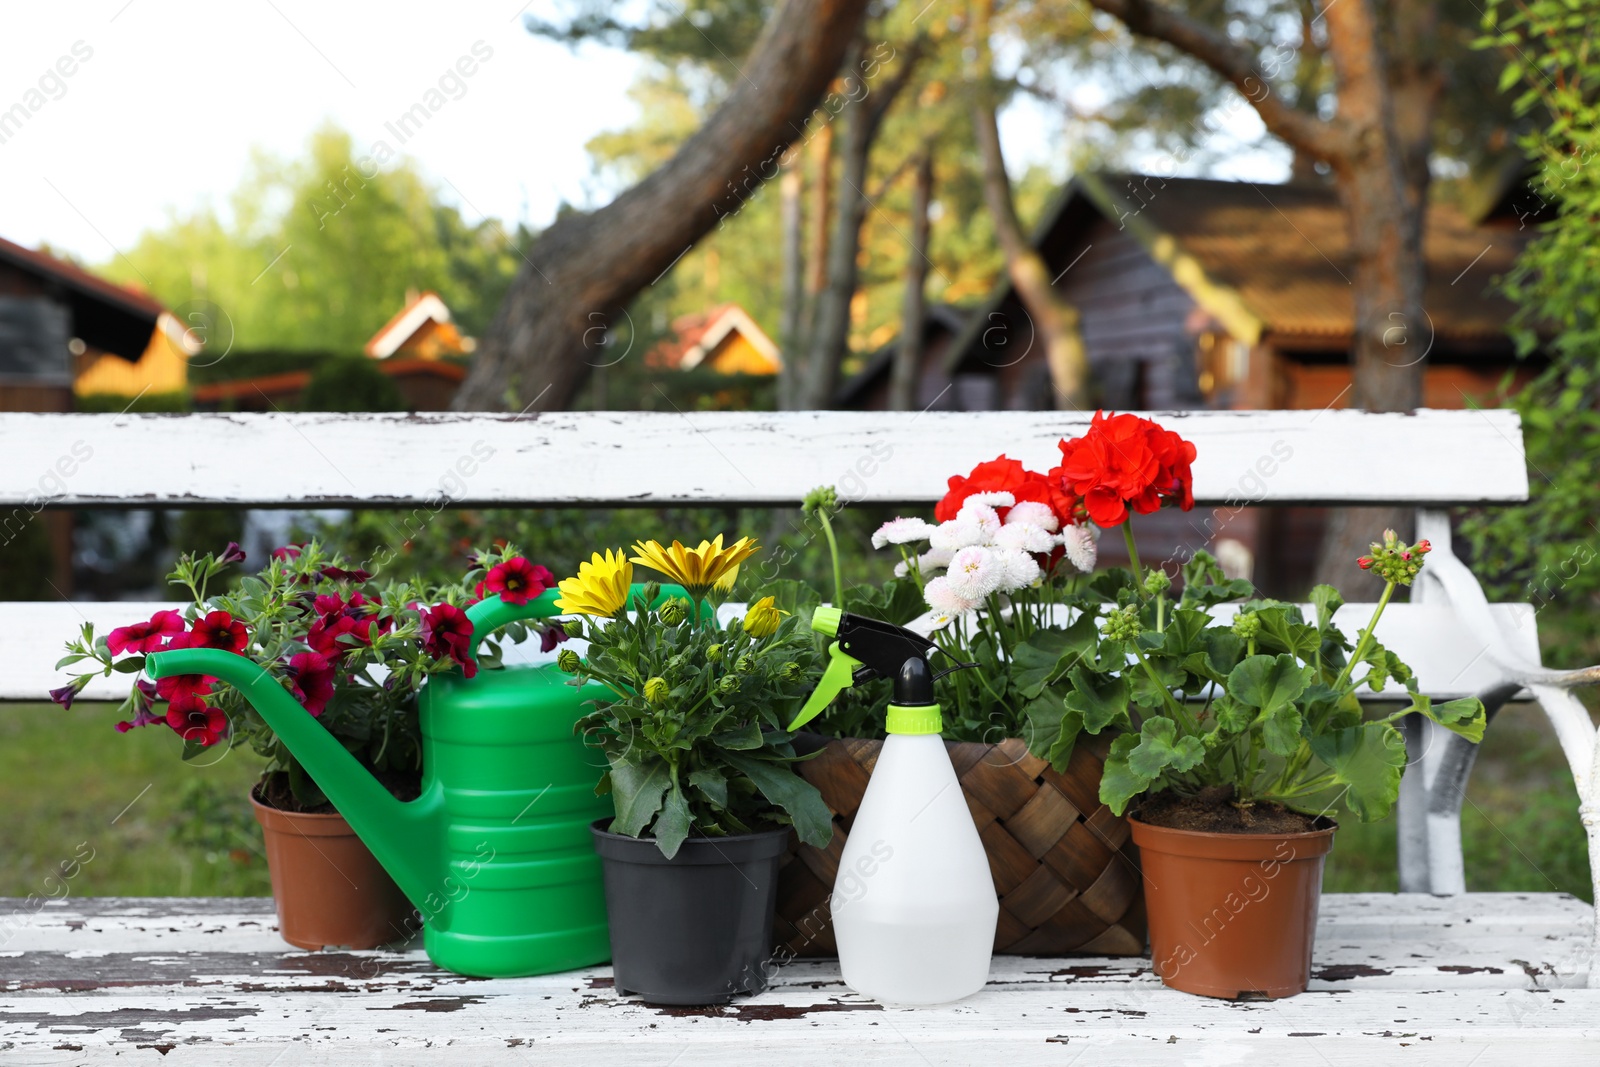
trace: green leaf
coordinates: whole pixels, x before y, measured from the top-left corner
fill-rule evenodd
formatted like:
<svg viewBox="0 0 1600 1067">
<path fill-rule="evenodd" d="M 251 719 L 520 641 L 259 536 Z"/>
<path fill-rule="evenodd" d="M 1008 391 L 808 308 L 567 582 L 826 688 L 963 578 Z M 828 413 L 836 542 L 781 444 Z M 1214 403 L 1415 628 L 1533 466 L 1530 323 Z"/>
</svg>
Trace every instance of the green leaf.
<svg viewBox="0 0 1600 1067">
<path fill-rule="evenodd" d="M 712 803 L 720 808 L 726 809 L 728 805 L 728 792 L 726 779 L 719 769 L 708 767 L 690 773 L 688 780 L 691 787 L 697 789 Z"/>
<path fill-rule="evenodd" d="M 733 729 L 717 733 L 711 737 L 711 743 L 723 750 L 748 751 L 759 749 L 763 746 L 764 740 L 759 722 L 753 719 Z"/>
<path fill-rule="evenodd" d="M 612 793 L 616 816 L 612 829 L 616 833 L 638 837 L 661 808 L 664 795 L 671 783 L 669 767 L 664 760 L 653 758 L 647 767 L 631 762 L 614 762 L 611 767 Z"/>
<path fill-rule="evenodd" d="M 1316 757 L 1328 766 L 1338 784 L 1345 786 L 1344 799 L 1346 806 L 1361 821 L 1372 821 L 1388 817 L 1399 794 L 1400 782 L 1407 760 L 1404 739 L 1394 727 L 1385 723 L 1369 722 L 1342 730 L 1309 738 L 1311 748 Z"/>
<path fill-rule="evenodd" d="M 832 815 L 818 790 L 802 778 L 788 764 L 772 764 L 753 757 L 730 752 L 724 755 L 728 764 L 748 778 L 767 800 L 788 814 L 799 837 L 804 842 L 818 848 L 827 848 L 833 834 Z"/>
<path fill-rule="evenodd" d="M 1297 620 L 1298 609 L 1285 605 L 1259 609 L 1257 615 L 1261 622 L 1261 630 L 1257 640 L 1257 647 L 1267 652 L 1290 654 L 1301 660 L 1312 660 L 1321 644 L 1321 636 L 1317 629 Z"/>
<path fill-rule="evenodd" d="M 1486 714 L 1482 702 L 1476 698 L 1460 698 L 1436 705 L 1424 694 L 1414 694 L 1412 707 L 1408 710 L 1419 712 L 1453 732 L 1476 744 L 1481 742 L 1486 728 Z"/>
<path fill-rule="evenodd" d="M 1224 694 L 1213 706 L 1215 719 L 1220 729 L 1230 734 L 1238 734 L 1248 730 L 1257 719 L 1258 710 L 1241 703 L 1230 695 Z"/>
<path fill-rule="evenodd" d="M 1313 588 L 1310 595 L 1310 602 L 1315 606 L 1317 613 L 1317 621 L 1316 626 L 1319 632 L 1326 632 L 1332 625 L 1334 615 L 1344 603 L 1344 599 L 1337 589 L 1331 585 L 1321 584 Z"/>
<path fill-rule="evenodd" d="M 1227 692 L 1244 704 L 1257 709 L 1266 717 L 1293 703 L 1305 690 L 1308 683 L 1309 669 L 1301 666 L 1293 656 L 1285 653 L 1275 656 L 1258 655 L 1246 658 L 1229 673 L 1227 684 Z"/>
<path fill-rule="evenodd" d="M 1145 721 L 1136 746 L 1129 751 L 1128 760 L 1130 769 L 1139 776 L 1152 780 L 1168 770 L 1182 772 L 1190 770 L 1203 760 L 1205 752 L 1201 739 L 1191 735 L 1177 736 L 1177 726 L 1172 720 L 1164 718 L 1150 718 Z"/>
<path fill-rule="evenodd" d="M 1051 629 L 1038 631 L 1018 646 L 1013 654 L 1010 672 L 1011 682 L 1023 696 L 1030 699 L 1039 695 L 1045 686 L 1077 661 L 1093 654 L 1100 640 L 1094 614 L 1084 611 L 1067 629 Z"/>
<path fill-rule="evenodd" d="M 1141 744 L 1140 735 L 1126 734 L 1114 739 L 1108 757 L 1104 764 L 1099 793 L 1100 800 L 1108 806 L 1116 816 L 1122 815 L 1133 798 L 1143 793 L 1155 781 L 1153 777 L 1140 774 L 1131 767 L 1128 754 Z"/>
<path fill-rule="evenodd" d="M 127 674 L 134 674 L 143 670 L 145 663 L 145 656 L 135 656 L 120 660 L 114 663 L 112 669 L 118 673 Z"/>
<path fill-rule="evenodd" d="M 1059 773 L 1065 773 L 1074 750 L 1076 741 L 1082 730 L 1082 716 L 1077 712 L 1069 710 L 1062 720 L 1060 733 L 1050 748 L 1047 756 L 1053 768 Z"/>
<path fill-rule="evenodd" d="M 1130 687 L 1126 676 L 1094 675 L 1076 666 L 1070 673 L 1072 687 L 1065 697 L 1065 708 L 1079 713 L 1084 731 L 1097 735 L 1112 724 L 1131 729 L 1128 707 L 1130 700 Z"/>
<path fill-rule="evenodd" d="M 691 817 L 687 800 L 675 780 L 671 785 L 654 826 L 654 835 L 658 848 L 667 859 L 673 859 L 689 832 Z"/>
<path fill-rule="evenodd" d="M 1167 656 L 1186 657 L 1192 653 L 1204 651 L 1203 633 L 1213 624 L 1210 615 L 1203 611 L 1185 608 L 1178 608 L 1167 623 L 1163 651 Z"/>
<path fill-rule="evenodd" d="M 1130 665 L 1126 667 L 1124 676 L 1131 688 L 1130 702 L 1145 708 L 1159 708 L 1164 705 L 1167 695 L 1174 690 L 1181 688 L 1186 678 L 1186 673 L 1181 664 L 1165 658 L 1148 661 L 1152 672 L 1147 672 L 1142 666 Z"/>
<path fill-rule="evenodd" d="M 1262 739 L 1267 749 L 1274 754 L 1286 758 L 1290 756 L 1298 749 L 1301 737 L 1302 717 L 1298 709 L 1292 704 L 1277 708 L 1272 713 L 1263 712 L 1258 720 L 1262 727 Z"/>
<path fill-rule="evenodd" d="M 1066 709 L 1059 691 L 1048 688 L 1023 708 L 1022 735 L 1031 753 L 1042 758 L 1058 736 Z"/>
</svg>

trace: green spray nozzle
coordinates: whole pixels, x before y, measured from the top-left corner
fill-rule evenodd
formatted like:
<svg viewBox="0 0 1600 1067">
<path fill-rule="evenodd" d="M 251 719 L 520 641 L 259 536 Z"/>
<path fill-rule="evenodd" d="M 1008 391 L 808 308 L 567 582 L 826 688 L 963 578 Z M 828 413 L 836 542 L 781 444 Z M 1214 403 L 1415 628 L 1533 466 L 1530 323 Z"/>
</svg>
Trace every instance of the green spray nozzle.
<svg viewBox="0 0 1600 1067">
<path fill-rule="evenodd" d="M 812 617 L 812 630 L 836 638 L 828 648 L 829 663 L 818 685 L 789 727 L 790 731 L 796 730 L 822 712 L 843 689 L 879 677 L 901 677 L 903 665 L 912 659 L 924 663 L 937 646 L 929 639 L 908 629 L 867 617 L 844 612 L 836 607 L 818 607 Z M 929 681 L 926 702 L 932 704 L 932 689 Z"/>
</svg>

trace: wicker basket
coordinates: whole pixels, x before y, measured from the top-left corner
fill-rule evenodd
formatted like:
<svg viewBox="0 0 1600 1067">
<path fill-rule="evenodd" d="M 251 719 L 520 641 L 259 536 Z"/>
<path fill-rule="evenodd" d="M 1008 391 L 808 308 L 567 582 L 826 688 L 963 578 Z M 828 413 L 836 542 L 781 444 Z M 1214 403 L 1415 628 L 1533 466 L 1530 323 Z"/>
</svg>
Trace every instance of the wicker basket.
<svg viewBox="0 0 1600 1067">
<path fill-rule="evenodd" d="M 1105 747 L 1097 738 L 1084 738 L 1075 750 L 1065 775 L 1056 773 L 1047 762 L 1030 755 L 1021 739 L 994 744 L 946 742 L 987 852 L 1000 903 L 995 952 L 1050 957 L 1071 953 L 1099 955 L 1143 955 L 1147 938 L 1141 876 L 1127 823 L 1099 802 L 1098 793 Z M 799 844 L 792 835 L 779 880 L 775 941 L 800 957 L 837 955 L 828 903 L 843 846 L 883 742 L 875 740 L 818 738 L 808 747 L 821 747 L 823 753 L 798 765 L 803 776 L 818 788 L 834 814 L 835 834 L 826 850 Z"/>
</svg>

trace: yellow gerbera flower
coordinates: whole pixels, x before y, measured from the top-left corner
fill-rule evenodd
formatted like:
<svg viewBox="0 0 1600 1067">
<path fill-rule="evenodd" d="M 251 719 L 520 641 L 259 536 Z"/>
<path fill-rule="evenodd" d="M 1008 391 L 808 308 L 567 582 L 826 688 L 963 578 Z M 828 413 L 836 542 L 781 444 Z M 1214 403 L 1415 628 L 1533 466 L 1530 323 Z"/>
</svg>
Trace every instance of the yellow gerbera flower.
<svg viewBox="0 0 1600 1067">
<path fill-rule="evenodd" d="M 714 540 L 701 542 L 696 548 L 689 548 L 675 540 L 668 549 L 655 540 L 635 543 L 633 562 L 652 568 L 685 587 L 692 597 L 700 600 L 713 586 L 724 589 L 730 587 L 741 563 L 760 549 L 751 538 L 745 537 L 725 548 L 720 533 Z"/>
<path fill-rule="evenodd" d="M 594 553 L 590 562 L 580 564 L 578 575 L 561 581 L 559 585 L 560 596 L 555 602 L 555 607 L 562 612 L 612 617 L 626 605 L 632 584 L 633 566 L 624 555 L 622 549 L 607 550 L 605 554 Z"/>
</svg>

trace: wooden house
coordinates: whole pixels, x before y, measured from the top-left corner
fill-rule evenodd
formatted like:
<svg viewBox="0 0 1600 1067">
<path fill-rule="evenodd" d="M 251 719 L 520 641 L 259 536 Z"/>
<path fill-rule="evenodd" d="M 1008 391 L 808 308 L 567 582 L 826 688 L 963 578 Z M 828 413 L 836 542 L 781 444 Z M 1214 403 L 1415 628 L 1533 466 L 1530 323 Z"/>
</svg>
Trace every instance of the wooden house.
<svg viewBox="0 0 1600 1067">
<path fill-rule="evenodd" d="M 765 376 L 776 375 L 782 367 L 782 358 L 777 346 L 752 318 L 737 304 L 724 304 L 705 311 L 682 316 L 672 323 L 672 334 L 649 349 L 644 360 L 646 367 L 659 370 L 690 370 L 701 368 L 720 374 Z"/>
</svg>

